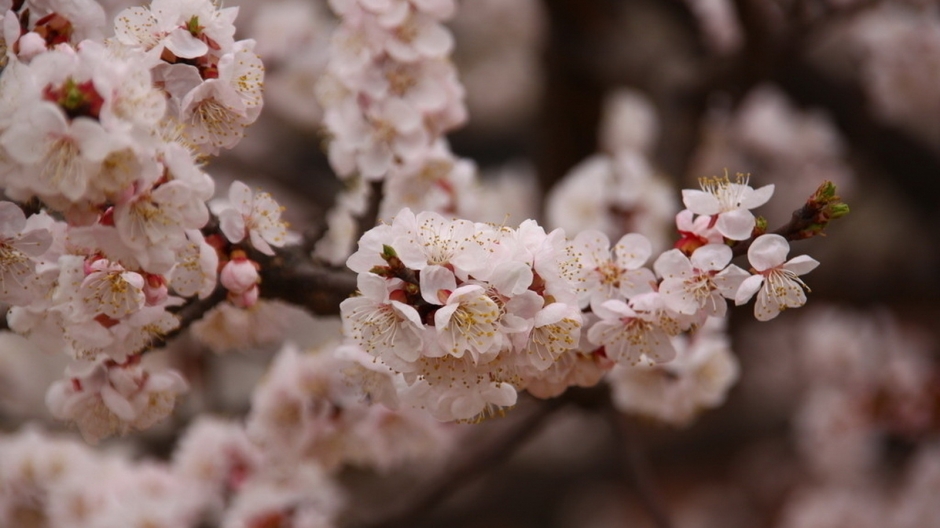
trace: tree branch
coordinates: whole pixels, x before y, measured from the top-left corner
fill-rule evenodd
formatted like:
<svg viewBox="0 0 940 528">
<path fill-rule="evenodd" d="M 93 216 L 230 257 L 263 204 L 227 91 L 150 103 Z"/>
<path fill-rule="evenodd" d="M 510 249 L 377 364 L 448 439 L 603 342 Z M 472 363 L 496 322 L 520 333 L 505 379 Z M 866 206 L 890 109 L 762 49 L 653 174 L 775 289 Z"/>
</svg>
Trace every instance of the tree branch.
<svg viewBox="0 0 940 528">
<path fill-rule="evenodd" d="M 401 528 L 414 526 L 416 518 L 426 514 L 442 501 L 486 472 L 506 461 L 517 449 L 533 436 L 552 414 L 570 402 L 566 398 L 561 397 L 543 401 L 528 415 L 516 422 L 500 437 L 483 445 L 455 463 L 427 485 L 422 493 L 410 501 L 402 508 L 377 521 L 360 521 L 351 524 L 357 528 Z"/>
</svg>

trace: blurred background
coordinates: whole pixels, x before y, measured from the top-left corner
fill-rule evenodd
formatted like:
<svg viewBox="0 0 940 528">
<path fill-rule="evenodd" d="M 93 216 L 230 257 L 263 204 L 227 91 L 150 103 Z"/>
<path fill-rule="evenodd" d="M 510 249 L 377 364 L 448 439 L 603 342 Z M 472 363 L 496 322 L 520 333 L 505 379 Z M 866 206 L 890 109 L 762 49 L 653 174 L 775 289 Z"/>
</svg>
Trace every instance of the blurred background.
<svg viewBox="0 0 940 528">
<path fill-rule="evenodd" d="M 929 0 L 462 0 L 450 26 L 456 37 L 454 60 L 465 88 L 470 122 L 450 137 L 454 152 L 476 162 L 480 175 L 479 218 L 514 225 L 530 216 L 569 232 L 598 227 L 615 239 L 625 232 L 644 231 L 660 249 L 671 246 L 680 188 L 696 188 L 698 177 L 749 172 L 752 186 L 775 184 L 775 198 L 759 211 L 773 228 L 783 224 L 824 179 L 833 181 L 853 212 L 830 227 L 827 236 L 793 244 L 793 255 L 808 253 L 823 264 L 804 279 L 813 290 L 806 308 L 786 312 L 769 324 L 755 322 L 748 306 L 735 311 L 728 325 L 739 376 L 722 405 L 665 423 L 648 411 L 614 420 L 590 403 L 570 405 L 541 420 L 515 451 L 453 494 L 406 521 L 409 526 L 606 528 L 611 527 L 751 528 L 940 527 L 940 325 L 940 103 L 940 5 Z M 323 0 L 239 1 L 241 38 L 255 38 L 267 70 L 264 112 L 242 143 L 207 168 L 218 180 L 239 179 L 261 185 L 285 205 L 292 228 L 316 238 L 322 231 L 333 196 L 341 189 L 323 154 L 315 83 L 326 64 L 332 15 Z M 263 373 L 273 350 L 224 356 L 193 351 L 191 412 L 209 409 L 235 416 L 246 411 L 250 389 Z M 395 503 L 402 489 L 421 488 L 407 472 L 379 476 L 350 469 L 343 477 L 362 509 Z M 2 412 L 4 430 L 13 430 L 39 412 L 47 381 L 6 376 Z M 538 411 L 538 403 L 526 400 L 507 418 L 473 426 L 468 438 L 499 438 Z M 139 452 L 165 457 L 176 434 L 171 425 L 144 438 Z M 17 372 L 28 361 L 12 354 L 0 363 L 0 375 Z M 317 333 L 303 314 L 294 314 L 297 332 Z M 671 392 L 669 377 L 663 373 L 656 390 Z M 206 346 L 190 339 L 177 346 L 205 350 Z M 49 366 L 50 382 L 62 373 L 59 364 Z M 109 0 L 112 13 L 129 3 Z"/>
</svg>

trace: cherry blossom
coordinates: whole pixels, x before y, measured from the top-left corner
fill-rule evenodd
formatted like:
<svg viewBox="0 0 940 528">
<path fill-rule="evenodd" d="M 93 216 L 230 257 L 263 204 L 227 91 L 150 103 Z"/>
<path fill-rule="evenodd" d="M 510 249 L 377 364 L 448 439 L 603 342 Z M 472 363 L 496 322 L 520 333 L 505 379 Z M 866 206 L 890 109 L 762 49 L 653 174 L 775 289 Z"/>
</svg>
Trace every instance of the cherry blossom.
<svg viewBox="0 0 940 528">
<path fill-rule="evenodd" d="M 700 180 L 701 190 L 682 190 L 683 202 L 689 210 L 698 215 L 710 216 L 714 219 L 714 227 L 723 235 L 732 240 L 745 240 L 751 236 L 755 223 L 755 218 L 749 210 L 767 203 L 774 191 L 774 184 L 767 185 L 755 190 L 748 185 L 749 176 L 738 174 L 736 182 L 732 182 L 727 175 L 720 177 L 704 178 Z"/>
<path fill-rule="evenodd" d="M 136 362 L 120 365 L 105 361 L 87 366 L 84 370 L 67 370 L 68 379 L 53 383 L 47 394 L 47 402 L 51 411 L 57 418 L 75 422 L 85 439 L 93 443 L 102 438 L 116 434 L 124 434 L 133 429 L 146 429 L 156 422 L 166 417 L 173 408 L 176 396 L 188 388 L 179 374 L 173 371 L 159 372 L 149 372 Z"/>
<path fill-rule="evenodd" d="M 805 291 L 809 288 L 798 277 L 815 269 L 820 263 L 809 256 L 803 255 L 785 261 L 790 246 L 784 237 L 774 234 L 767 234 L 757 238 L 748 250 L 748 258 L 755 273 L 743 281 L 735 297 L 736 305 L 746 304 L 756 292 L 755 317 L 762 322 L 775 318 L 783 309 L 800 307 L 806 303 Z"/>
<path fill-rule="evenodd" d="M 653 266 L 657 274 L 663 278 L 659 290 L 667 307 L 682 314 L 693 315 L 700 311 L 709 316 L 723 317 L 727 309 L 726 299 L 734 298 L 740 284 L 748 276 L 745 271 L 734 265 L 729 265 L 732 255 L 731 247 L 721 244 L 709 244 L 696 249 L 690 259 L 677 249 L 670 250 L 662 254 Z"/>
<path fill-rule="evenodd" d="M 643 361 L 660 363 L 668 361 L 675 357 L 675 350 L 666 329 L 660 326 L 657 312 L 661 310 L 662 301 L 656 293 L 650 293 L 638 296 L 629 303 L 619 300 L 609 300 L 593 306 L 593 311 L 601 318 L 588 329 L 588 338 L 593 345 L 604 346 L 607 357 L 618 363 L 635 365 Z"/>
<path fill-rule="evenodd" d="M 636 295 L 652 291 L 656 282 L 653 272 L 643 266 L 652 254 L 650 242 L 644 236 L 633 233 L 624 235 L 612 249 L 607 236 L 598 231 L 588 230 L 579 233 L 572 242 L 571 250 L 575 252 L 583 270 L 579 276 L 581 293 L 579 297 L 581 306 L 585 307 L 592 303 L 599 303 L 605 300 L 619 298 L 630 298 Z"/>
<path fill-rule="evenodd" d="M 42 293 L 40 277 L 36 270 L 36 263 L 32 258 L 41 257 L 52 244 L 52 233 L 44 229 L 28 229 L 26 216 L 19 207 L 10 202 L 0 202 L 0 289 L 0 301 L 20 305 L 28 304 Z"/>
<path fill-rule="evenodd" d="M 254 193 L 242 182 L 234 181 L 229 190 L 229 205 L 218 212 L 221 230 L 232 243 L 239 243 L 247 236 L 256 250 L 268 255 L 275 255 L 271 246 L 281 247 L 287 242 L 287 232 L 286 225 L 280 218 L 282 209 L 267 192 Z"/>
</svg>

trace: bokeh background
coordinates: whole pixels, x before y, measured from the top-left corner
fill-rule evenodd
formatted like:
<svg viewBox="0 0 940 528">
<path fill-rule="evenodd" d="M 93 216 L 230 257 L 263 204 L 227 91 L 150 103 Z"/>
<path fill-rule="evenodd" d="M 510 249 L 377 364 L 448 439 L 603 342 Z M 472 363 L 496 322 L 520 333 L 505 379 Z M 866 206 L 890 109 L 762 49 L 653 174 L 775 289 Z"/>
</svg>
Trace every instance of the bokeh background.
<svg viewBox="0 0 940 528">
<path fill-rule="evenodd" d="M 467 427 L 462 455 L 471 456 L 489 440 L 507 438 L 507 446 L 451 493 L 399 523 L 403 526 L 604 528 L 609 527 L 753 528 L 940 527 L 940 350 L 940 220 L 940 5 L 928 0 L 462 0 L 450 26 L 456 37 L 454 59 L 467 92 L 470 122 L 449 137 L 455 153 L 475 161 L 481 176 L 481 216 L 511 225 L 532 216 L 551 226 L 601 221 L 612 238 L 632 230 L 650 230 L 665 248 L 675 236 L 664 229 L 679 209 L 679 189 L 697 186 L 699 177 L 742 172 L 756 185 L 776 184 L 775 197 L 760 213 L 777 227 L 825 180 L 833 181 L 853 211 L 821 237 L 792 245 L 796 254 L 809 253 L 823 264 L 805 279 L 813 290 L 807 307 L 758 324 L 745 307 L 736 311 L 728 324 L 741 375 L 724 404 L 676 427 L 642 415 L 613 420 L 589 401 L 573 404 L 538 420 L 530 433 L 515 435 L 514 429 L 539 413 L 539 403 L 526 400 L 507 418 Z M 265 110 L 243 143 L 208 167 L 217 180 L 239 179 L 261 185 L 285 205 L 292 228 L 313 237 L 321 233 L 334 195 L 342 189 L 323 156 L 315 83 L 326 64 L 332 18 L 324 0 L 240 0 L 240 36 L 255 38 L 267 69 Z M 273 348 L 218 356 L 193 339 L 174 345 L 192 349 L 187 372 L 195 388 L 177 421 L 145 435 L 108 444 L 147 457 L 166 457 L 187 417 L 206 411 L 232 416 L 246 413 L 251 387 L 263 374 Z M 0 422 L 6 432 L 49 417 L 41 405 L 45 387 L 62 372 L 58 362 L 6 352 L 0 360 Z M 435 482 L 407 471 L 380 475 L 351 469 L 343 475 L 357 509 L 379 511 Z M 322 328 L 295 312 L 291 332 L 315 340 Z M 130 3 L 103 1 L 114 12 Z M 614 160 L 602 169 L 585 161 Z"/>
</svg>

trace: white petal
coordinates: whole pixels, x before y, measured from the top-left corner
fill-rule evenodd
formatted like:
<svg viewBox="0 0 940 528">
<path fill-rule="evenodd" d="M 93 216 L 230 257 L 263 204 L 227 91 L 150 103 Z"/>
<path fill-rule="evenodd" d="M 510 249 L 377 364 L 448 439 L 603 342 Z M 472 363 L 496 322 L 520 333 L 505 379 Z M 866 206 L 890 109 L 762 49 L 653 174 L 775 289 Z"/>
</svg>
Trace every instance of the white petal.
<svg viewBox="0 0 940 528">
<path fill-rule="evenodd" d="M 735 304 L 739 306 L 748 302 L 751 298 L 761 287 L 764 281 L 764 276 L 757 274 L 746 278 L 740 285 L 734 298 Z"/>
<path fill-rule="evenodd" d="M 782 267 L 799 275 L 803 275 L 810 272 L 818 266 L 819 262 L 812 258 L 806 255 L 800 255 L 786 262 Z"/>
<path fill-rule="evenodd" d="M 692 274 L 692 265 L 688 258 L 678 249 L 673 249 L 663 253 L 654 264 L 654 269 L 657 275 L 664 278 L 682 277 L 686 277 Z"/>
<path fill-rule="evenodd" d="M 618 264 L 622 267 L 628 269 L 635 269 L 640 267 L 648 260 L 652 253 L 652 247 L 650 242 L 645 236 L 635 233 L 631 233 L 623 236 L 614 247 L 614 252 Z"/>
<path fill-rule="evenodd" d="M 693 268 L 704 271 L 717 271 L 726 267 L 733 257 L 731 248 L 723 244 L 709 244 L 696 249 L 693 253 L 690 259 Z"/>
<path fill-rule="evenodd" d="M 193 59 L 207 54 L 209 50 L 208 45 L 201 40 L 194 37 L 188 30 L 182 28 L 178 28 L 172 31 L 164 41 L 165 47 L 171 51 L 175 56 L 185 59 Z"/>
<path fill-rule="evenodd" d="M 136 418 L 137 414 L 128 400 L 109 385 L 105 385 L 101 390 L 101 396 L 103 401 L 110 411 L 122 420 L 127 422 L 132 421 Z"/>
<path fill-rule="evenodd" d="M 621 274 L 619 291 L 626 298 L 631 299 L 636 296 L 648 293 L 653 291 L 653 285 L 657 282 L 655 276 L 652 271 L 646 268 L 640 268 L 635 270 L 631 270 Z"/>
<path fill-rule="evenodd" d="M 526 291 L 533 281 L 534 275 L 530 266 L 524 262 L 516 261 L 509 261 L 498 264 L 494 270 L 491 278 L 489 282 L 494 286 L 499 293 L 508 296 L 513 296 L 521 294 Z"/>
<path fill-rule="evenodd" d="M 271 246 L 258 231 L 252 229 L 248 232 L 250 241 L 253 247 L 262 253 L 269 256 L 274 256 L 275 252 Z"/>
<path fill-rule="evenodd" d="M 756 221 L 754 215 L 746 209 L 736 209 L 719 214 L 715 227 L 720 233 L 727 238 L 733 240 L 745 240 L 751 237 Z"/>
<path fill-rule="evenodd" d="M 233 243 L 238 243 L 244 240 L 246 228 L 244 218 L 239 212 L 231 208 L 227 208 L 220 212 L 218 216 L 220 225 L 220 229 L 227 239 Z"/>
<path fill-rule="evenodd" d="M 448 295 L 457 289 L 456 279 L 452 271 L 442 266 L 434 265 L 430 265 L 421 270 L 420 275 L 420 285 L 422 298 L 429 303 L 437 305 L 441 305 L 445 304 L 447 294 Z M 443 290 L 445 293 L 445 298 L 442 300 L 439 293 Z"/>
<path fill-rule="evenodd" d="M 748 258 L 751 265 L 758 271 L 764 271 L 779 266 L 785 262 L 789 249 L 789 245 L 785 238 L 779 235 L 773 234 L 766 234 L 758 237 L 752 244 L 748 250 Z"/>
<path fill-rule="evenodd" d="M 685 281 L 681 279 L 673 279 L 667 278 L 662 281 L 659 288 L 659 292 L 667 308 L 682 314 L 691 315 L 695 314 L 699 310 L 700 305 L 693 294 L 686 289 Z"/>
<path fill-rule="evenodd" d="M 749 209 L 753 209 L 766 203 L 771 197 L 774 191 L 774 184 L 770 184 L 743 194 L 740 205 L 744 208 Z"/>
<path fill-rule="evenodd" d="M 709 216 L 717 214 L 721 211 L 719 200 L 712 194 L 699 190 L 683 189 L 682 194 L 683 202 L 687 209 L 698 215 L 702 215 Z"/>
<path fill-rule="evenodd" d="M 245 215 L 251 214 L 253 203 L 253 194 L 251 190 L 247 185 L 237 180 L 232 182 L 229 190 L 228 197 L 231 206 L 235 208 L 239 212 Z"/>
<path fill-rule="evenodd" d="M 776 317 L 780 312 L 780 306 L 778 303 L 776 298 L 769 294 L 766 287 L 761 289 L 757 296 L 757 300 L 755 304 L 755 318 L 760 321 L 767 321 Z"/>
<path fill-rule="evenodd" d="M 357 278 L 357 288 L 363 296 L 371 301 L 380 303 L 386 301 L 388 297 L 387 292 L 387 282 L 384 278 L 371 274 L 360 274 Z"/>
<path fill-rule="evenodd" d="M 751 276 L 748 272 L 737 266 L 732 264 L 716 275 L 713 280 L 720 294 L 727 299 L 736 299 L 737 292 L 743 281 Z"/>
<path fill-rule="evenodd" d="M 453 48 L 454 42 L 453 34 L 439 23 L 427 20 L 418 24 L 418 32 L 413 42 L 413 46 L 418 52 L 427 57 L 434 57 L 438 58 L 443 57 L 449 54 Z"/>
</svg>

